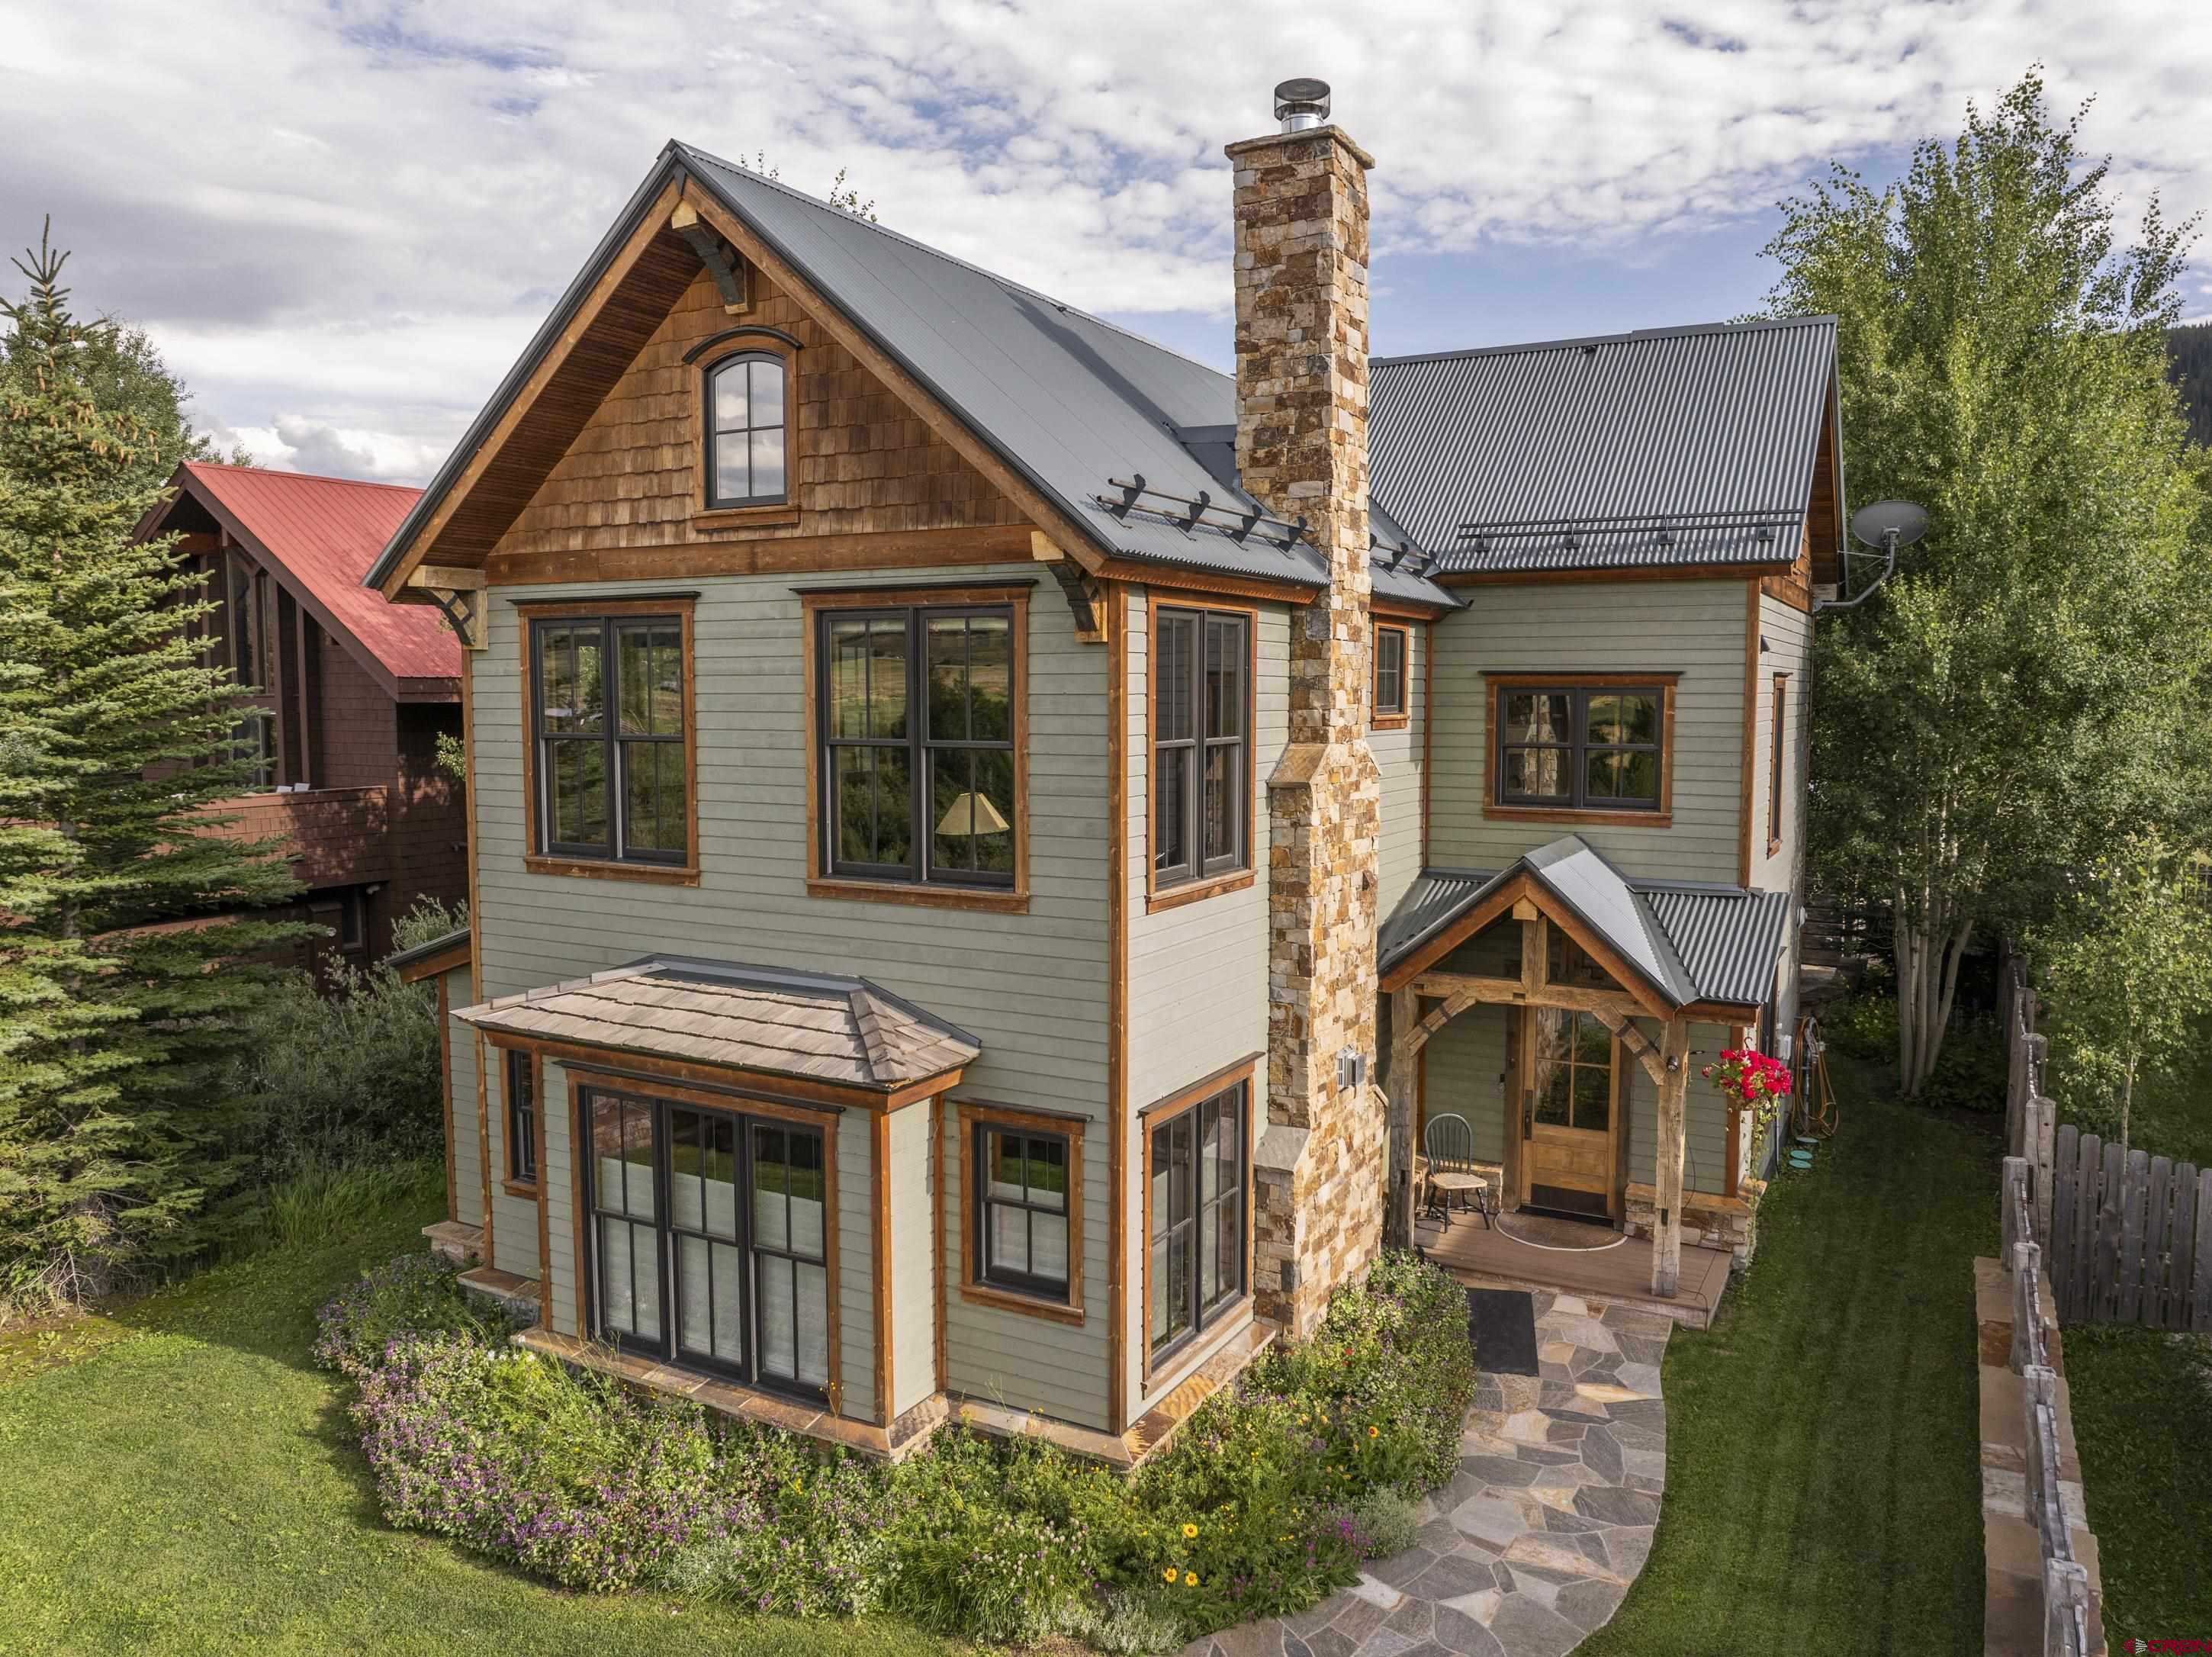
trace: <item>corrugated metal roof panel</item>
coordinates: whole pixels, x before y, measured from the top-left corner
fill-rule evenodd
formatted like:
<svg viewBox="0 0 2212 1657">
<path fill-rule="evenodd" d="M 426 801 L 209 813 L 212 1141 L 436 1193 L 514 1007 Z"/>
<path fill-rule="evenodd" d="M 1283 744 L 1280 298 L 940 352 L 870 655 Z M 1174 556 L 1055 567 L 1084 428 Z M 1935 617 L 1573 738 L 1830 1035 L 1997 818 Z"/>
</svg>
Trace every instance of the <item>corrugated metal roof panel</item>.
<svg viewBox="0 0 2212 1657">
<path fill-rule="evenodd" d="M 290 574 L 394 677 L 404 679 L 458 679 L 461 671 L 461 648 L 436 609 L 424 605 L 392 605 L 362 584 L 377 555 L 422 494 L 413 488 L 207 462 L 185 463 L 191 482 Z"/>
<path fill-rule="evenodd" d="M 1426 356 L 1377 359 L 1371 366 L 1373 488 L 1376 499 L 1435 557 L 1437 574 L 1567 568 L 1644 567 L 1708 562 L 1791 562 L 1798 549 L 1834 356 L 1833 317 L 1665 330 Z"/>
<path fill-rule="evenodd" d="M 1626 878 L 1577 836 L 1567 836 L 1531 852 L 1499 874 L 1451 869 L 1425 869 L 1377 931 L 1378 972 L 1387 973 L 1468 911 L 1514 873 L 1525 869 L 1679 1006 L 1703 1001 L 1755 1008 L 1771 994 L 1774 965 L 1786 942 L 1794 899 L 1790 893 Z"/>
</svg>

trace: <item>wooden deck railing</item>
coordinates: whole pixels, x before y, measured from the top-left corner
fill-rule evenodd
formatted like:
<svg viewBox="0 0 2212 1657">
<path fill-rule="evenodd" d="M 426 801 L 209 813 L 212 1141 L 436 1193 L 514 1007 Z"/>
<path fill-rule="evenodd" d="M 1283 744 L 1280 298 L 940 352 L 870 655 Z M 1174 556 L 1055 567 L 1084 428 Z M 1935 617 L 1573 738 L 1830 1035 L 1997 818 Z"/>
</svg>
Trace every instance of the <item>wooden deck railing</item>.
<svg viewBox="0 0 2212 1657">
<path fill-rule="evenodd" d="M 345 885 L 390 877 L 393 856 L 390 834 L 393 806 L 390 786 L 368 786 L 253 794 L 217 802 L 207 808 L 207 814 L 232 819 L 216 831 L 225 838 L 246 841 L 282 840 L 296 875 L 308 887 Z"/>
</svg>

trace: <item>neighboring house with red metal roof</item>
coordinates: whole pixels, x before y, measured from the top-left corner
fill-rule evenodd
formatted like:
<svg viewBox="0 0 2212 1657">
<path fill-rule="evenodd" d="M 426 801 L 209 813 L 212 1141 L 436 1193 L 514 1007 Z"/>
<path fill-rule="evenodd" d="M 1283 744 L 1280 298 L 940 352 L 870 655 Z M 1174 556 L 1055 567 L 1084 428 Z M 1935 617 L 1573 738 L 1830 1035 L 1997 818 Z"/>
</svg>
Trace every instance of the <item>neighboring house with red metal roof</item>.
<svg viewBox="0 0 2212 1657">
<path fill-rule="evenodd" d="M 459 785 L 436 765 L 437 737 L 459 734 L 460 647 L 436 610 L 389 606 L 360 584 L 374 557 L 420 496 L 415 489 L 240 466 L 187 461 L 169 480 L 173 493 L 138 527 L 140 539 L 171 534 L 204 577 L 218 608 L 198 624 L 210 662 L 229 667 L 260 713 L 240 721 L 240 735 L 261 753 L 262 786 L 219 808 L 238 817 L 240 837 L 289 838 L 294 869 L 306 887 L 301 914 L 331 927 L 343 958 L 365 963 L 389 950 L 392 921 L 425 893 L 453 902 L 466 894 L 465 820 Z"/>
</svg>

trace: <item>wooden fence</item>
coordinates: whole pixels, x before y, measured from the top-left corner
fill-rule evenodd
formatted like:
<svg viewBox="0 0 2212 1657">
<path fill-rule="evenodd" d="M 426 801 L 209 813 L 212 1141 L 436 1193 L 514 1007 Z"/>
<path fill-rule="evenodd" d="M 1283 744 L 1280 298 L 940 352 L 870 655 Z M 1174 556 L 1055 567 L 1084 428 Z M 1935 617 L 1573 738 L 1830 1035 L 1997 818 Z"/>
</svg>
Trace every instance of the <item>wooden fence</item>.
<svg viewBox="0 0 2212 1657">
<path fill-rule="evenodd" d="M 2062 1322 L 2121 1322 L 2179 1331 L 2212 1331 L 2212 1170 L 2112 1144 L 2057 1123 L 2057 1104 L 2045 1092 L 2045 1039 L 2034 1032 L 2037 1002 L 2021 957 L 2011 956 L 2002 978 L 2008 1065 L 2006 1149 L 2026 1164 L 2034 1237 L 2046 1240 L 2045 1260 Z"/>
<path fill-rule="evenodd" d="M 2002 1263 L 2010 1276 L 2013 1336 L 2008 1367 L 2021 1378 L 2026 1516 L 2036 1530 L 2040 1566 L 2043 1657 L 2089 1657 L 2102 1648 L 2101 1630 L 2093 1620 L 2091 1586 L 2087 1569 L 2075 1556 L 2064 1487 L 2062 1446 L 2067 1435 L 2061 1423 L 2065 1410 L 2052 1361 L 2052 1331 L 2044 1315 L 2042 1249 L 2037 1240 L 2030 1167 L 2026 1159 L 2014 1154 L 2004 1159 L 2002 1182 Z"/>
</svg>

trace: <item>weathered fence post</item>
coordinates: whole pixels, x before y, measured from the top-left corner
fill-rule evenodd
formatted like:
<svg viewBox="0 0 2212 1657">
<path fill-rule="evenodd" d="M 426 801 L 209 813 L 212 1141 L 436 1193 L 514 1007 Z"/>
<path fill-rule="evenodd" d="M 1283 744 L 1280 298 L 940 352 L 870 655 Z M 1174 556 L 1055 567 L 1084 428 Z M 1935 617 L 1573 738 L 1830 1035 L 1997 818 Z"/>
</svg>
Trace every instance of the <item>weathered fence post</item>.
<svg viewBox="0 0 2212 1657">
<path fill-rule="evenodd" d="M 2015 1154 L 2004 1156 L 2002 1162 L 2001 1259 L 2010 1270 L 2014 1245 L 2028 1234 L 2022 1226 L 2027 1217 L 2026 1203 L 2027 1166 L 2024 1159 Z"/>
<path fill-rule="evenodd" d="M 2043 1571 L 2043 1594 L 2045 1604 L 2044 1657 L 2085 1657 L 2091 1647 L 2088 1626 L 2089 1606 L 2088 1581 L 2086 1567 L 2070 1559 L 2045 1558 Z"/>
<path fill-rule="evenodd" d="M 2008 1263 L 2014 1278 L 2013 1301 L 2014 1326 L 2010 1367 L 2014 1373 L 2024 1374 L 2029 1368 L 2046 1364 L 2045 1343 L 2042 1326 L 2039 1278 L 2041 1269 L 2041 1252 L 2035 1243 L 2023 1240 L 2014 1243 Z"/>
<path fill-rule="evenodd" d="M 2191 1293 L 2192 1310 L 2189 1327 L 2197 1331 L 2212 1331 L 2212 1167 L 2199 1173 L 2196 1201 L 2195 1244 L 2192 1262 L 2193 1288 Z"/>
</svg>

